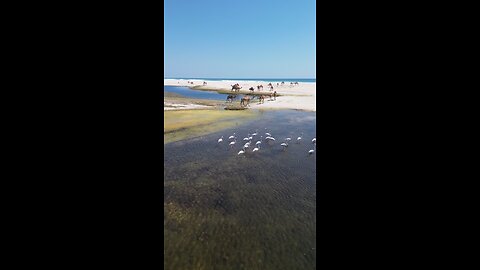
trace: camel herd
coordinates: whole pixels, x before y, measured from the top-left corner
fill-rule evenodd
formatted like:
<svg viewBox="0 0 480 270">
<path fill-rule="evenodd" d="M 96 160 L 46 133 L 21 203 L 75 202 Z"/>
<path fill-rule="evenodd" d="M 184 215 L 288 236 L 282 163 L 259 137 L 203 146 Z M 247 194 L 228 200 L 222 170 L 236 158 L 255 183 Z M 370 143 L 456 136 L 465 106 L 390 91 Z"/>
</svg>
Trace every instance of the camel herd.
<svg viewBox="0 0 480 270">
<path fill-rule="evenodd" d="M 231 91 L 238 92 L 239 92 L 242 87 L 237 83 L 238 84 L 231 85 L 232 87 Z M 270 82 L 269 85 L 268 83 L 269 91 L 273 91 L 274 88 L 272 84 Z M 263 90 L 263 85 L 258 85 L 256 86 L 258 91 Z M 254 87 L 250 87 L 249 89 L 253 94 L 254 90 Z"/>
<path fill-rule="evenodd" d="M 242 97 L 240 101 L 240 105 L 243 107 L 249 106 L 250 102 L 256 98 L 259 100 L 259 104 L 263 104 L 264 102 L 265 97 L 269 97 L 269 100 L 276 100 L 277 94 L 275 90 L 272 94 L 273 89 L 274 91 L 274 87 L 272 83 L 270 83 L 266 86 L 270 89 L 269 90 L 271 93 L 260 95 L 254 95 L 254 91 L 255 91 L 254 87 L 249 87 L 250 94 L 247 94 Z M 231 91 L 236 92 L 238 93 L 242 87 L 237 83 L 233 85 L 230 86 L 232 87 Z M 226 101 L 227 102 L 232 103 L 235 98 L 236 100 L 236 94 L 234 95 L 228 95 Z M 256 85 L 257 91 L 263 90 L 263 85 Z M 292 81 L 290 85 L 298 85 L 298 82 L 293 83 Z M 284 82 L 282 82 L 283 86 Z M 279 83 L 277 83 L 278 87 Z"/>
<path fill-rule="evenodd" d="M 232 87 L 231 91 L 238 92 L 239 92 L 242 87 L 237 83 L 233 85 L 230 86 Z M 272 83 L 270 83 L 266 86 L 269 88 L 269 91 L 273 91 L 274 89 L 274 87 Z M 260 91 L 264 89 L 263 85 L 256 85 L 257 91 Z M 290 82 L 290 85 L 291 87 L 300 84 L 297 82 Z M 285 84 L 286 83 L 282 81 L 281 83 L 277 83 L 277 86 L 284 86 Z M 249 90 L 253 94 L 255 90 L 254 87 L 250 87 Z"/>
<path fill-rule="evenodd" d="M 249 106 L 251 101 L 252 101 L 256 98 L 259 102 L 257 103 L 262 104 L 263 104 L 265 99 L 265 97 L 269 97 L 269 100 L 276 100 L 276 91 L 273 93 L 271 93 L 263 95 L 257 95 L 247 94 L 243 96 L 240 100 L 240 106 L 245 107 Z M 228 95 L 226 101 L 228 103 L 233 103 L 233 102 L 237 97 L 237 95 Z"/>
</svg>

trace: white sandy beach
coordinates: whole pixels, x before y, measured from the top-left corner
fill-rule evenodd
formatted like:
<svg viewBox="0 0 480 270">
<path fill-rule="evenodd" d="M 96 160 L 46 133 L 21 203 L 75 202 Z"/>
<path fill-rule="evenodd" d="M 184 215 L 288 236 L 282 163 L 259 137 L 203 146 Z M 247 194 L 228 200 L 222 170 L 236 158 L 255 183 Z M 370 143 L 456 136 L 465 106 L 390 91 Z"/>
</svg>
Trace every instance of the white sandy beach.
<svg viewBox="0 0 480 270">
<path fill-rule="evenodd" d="M 264 104 L 259 104 L 255 101 L 250 104 L 250 109 L 262 109 L 266 108 L 277 109 L 293 109 L 309 111 L 316 111 L 316 83 L 312 82 L 301 82 L 297 85 L 291 87 L 290 82 L 277 86 L 277 82 L 271 82 L 274 87 L 274 91 L 283 96 L 278 97 L 274 100 L 271 101 L 266 97 Z M 269 92 L 268 81 L 213 81 L 205 80 L 207 83 L 206 87 L 216 90 L 231 90 L 233 84 L 239 83 L 242 91 L 247 90 L 252 86 L 257 92 L 257 85 L 263 85 L 263 90 L 260 92 Z M 172 79 L 164 79 L 164 86 L 183 86 L 188 87 L 203 86 L 204 80 Z M 187 81 L 193 82 L 193 84 L 188 84 Z"/>
<path fill-rule="evenodd" d="M 168 102 L 164 102 L 164 110 L 176 110 L 183 109 L 187 110 L 194 109 L 207 109 L 212 107 L 210 106 L 194 104 L 185 104 Z"/>
</svg>

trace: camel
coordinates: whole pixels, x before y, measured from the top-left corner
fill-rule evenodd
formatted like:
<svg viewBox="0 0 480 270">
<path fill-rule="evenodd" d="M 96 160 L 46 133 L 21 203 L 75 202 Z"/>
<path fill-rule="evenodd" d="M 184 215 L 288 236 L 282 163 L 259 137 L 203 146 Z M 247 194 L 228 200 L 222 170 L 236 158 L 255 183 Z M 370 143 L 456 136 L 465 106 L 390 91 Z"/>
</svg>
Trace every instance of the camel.
<svg viewBox="0 0 480 270">
<path fill-rule="evenodd" d="M 232 85 L 232 87 L 231 91 L 234 91 L 239 92 L 242 87 L 239 86 L 239 84 L 234 84 L 236 85 Z"/>
<path fill-rule="evenodd" d="M 264 102 L 264 95 L 260 95 L 258 98 L 259 100 L 259 104 L 263 104 Z"/>
<path fill-rule="evenodd" d="M 233 101 L 236 97 L 236 95 L 228 95 L 226 101 L 227 102 L 228 102 L 232 103 Z"/>
<path fill-rule="evenodd" d="M 240 105 L 243 106 L 248 106 L 251 99 L 251 97 L 247 95 L 245 96 L 241 99 Z"/>
</svg>

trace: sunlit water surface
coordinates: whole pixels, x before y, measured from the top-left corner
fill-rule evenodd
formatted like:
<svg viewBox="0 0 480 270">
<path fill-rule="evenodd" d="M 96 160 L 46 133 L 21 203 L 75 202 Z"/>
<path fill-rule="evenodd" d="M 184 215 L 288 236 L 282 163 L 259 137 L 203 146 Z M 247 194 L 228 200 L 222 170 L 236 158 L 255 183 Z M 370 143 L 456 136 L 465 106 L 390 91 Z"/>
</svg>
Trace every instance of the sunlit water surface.
<svg viewBox="0 0 480 270">
<path fill-rule="evenodd" d="M 210 135 L 165 145 L 164 171 L 164 269 L 316 269 L 316 217 L 315 213 L 316 201 L 316 148 L 314 154 L 308 154 L 309 149 L 315 149 L 311 141 L 316 135 L 316 112 L 282 111 L 266 111 L 255 121 Z M 244 143 L 242 139 L 257 130 L 258 134 L 244 155 L 237 155 Z M 263 140 L 259 152 L 252 152 L 254 144 L 261 136 L 266 137 L 265 132 L 270 132 L 277 141 L 269 143 Z M 236 145 L 231 149 L 228 145 L 228 137 L 235 132 L 238 137 Z M 287 136 L 293 140 L 285 150 L 280 145 Z M 225 140 L 220 144 L 216 141 L 223 135 Z M 302 136 L 300 143 L 295 142 L 298 136 Z"/>
<path fill-rule="evenodd" d="M 194 90 L 187 87 L 175 86 L 164 86 L 164 92 L 169 92 L 179 94 L 186 97 L 193 98 L 201 99 L 218 100 L 226 100 L 226 99 L 228 95 L 224 94 L 221 94 L 214 91 L 208 91 Z"/>
</svg>

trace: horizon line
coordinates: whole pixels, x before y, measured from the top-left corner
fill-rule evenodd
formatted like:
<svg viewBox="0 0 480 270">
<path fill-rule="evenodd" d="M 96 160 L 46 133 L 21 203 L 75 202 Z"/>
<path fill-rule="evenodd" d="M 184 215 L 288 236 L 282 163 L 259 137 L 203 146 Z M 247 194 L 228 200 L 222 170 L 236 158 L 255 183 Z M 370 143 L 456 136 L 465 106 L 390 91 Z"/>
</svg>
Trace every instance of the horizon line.
<svg viewBox="0 0 480 270">
<path fill-rule="evenodd" d="M 308 77 L 276 77 L 278 78 L 270 77 L 253 77 L 249 78 L 245 77 L 239 78 L 241 77 L 236 78 L 230 77 L 164 77 L 164 79 L 178 79 L 189 78 L 196 79 L 194 78 L 209 79 L 316 79 L 316 77 L 306 78 Z"/>
</svg>

